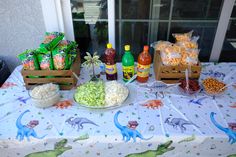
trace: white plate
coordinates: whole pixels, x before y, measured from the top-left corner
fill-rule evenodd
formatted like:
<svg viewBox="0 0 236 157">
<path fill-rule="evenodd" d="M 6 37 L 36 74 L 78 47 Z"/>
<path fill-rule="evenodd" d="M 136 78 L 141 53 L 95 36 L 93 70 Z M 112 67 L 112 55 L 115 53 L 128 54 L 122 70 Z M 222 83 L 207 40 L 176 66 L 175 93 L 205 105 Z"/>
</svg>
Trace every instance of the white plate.
<svg viewBox="0 0 236 157">
<path fill-rule="evenodd" d="M 79 105 L 80 106 L 91 109 L 112 109 L 120 107 L 125 105 L 131 103 L 130 100 L 131 102 L 133 95 L 134 97 L 136 92 L 133 86 L 131 85 L 129 85 L 125 87 L 129 88 L 128 89 L 128 93 L 129 91 L 128 95 L 122 103 L 113 105 L 111 106 L 105 106 L 107 105 L 101 106 L 89 106 L 82 104 L 81 104 L 77 102 L 76 102 L 75 97 L 74 99 L 75 93 L 73 97 L 75 102 Z"/>
</svg>

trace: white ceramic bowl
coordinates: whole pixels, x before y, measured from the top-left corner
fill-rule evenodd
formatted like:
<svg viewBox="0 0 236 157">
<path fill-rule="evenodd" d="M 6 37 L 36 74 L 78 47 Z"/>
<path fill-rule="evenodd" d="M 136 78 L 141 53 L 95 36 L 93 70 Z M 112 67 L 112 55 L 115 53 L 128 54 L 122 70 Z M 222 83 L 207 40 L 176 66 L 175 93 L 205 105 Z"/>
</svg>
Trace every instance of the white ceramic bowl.
<svg viewBox="0 0 236 157">
<path fill-rule="evenodd" d="M 32 100 L 33 105 L 39 108 L 46 108 L 52 106 L 58 102 L 59 102 L 60 98 L 60 92 L 59 87 L 57 84 L 56 87 L 55 93 L 54 93 L 51 95 L 41 98 L 37 98 L 32 95 L 32 90 L 37 87 L 41 86 L 42 85 L 38 85 L 33 87 L 32 87 L 30 91 L 29 89 L 29 95 L 31 98 L 31 102 Z"/>
</svg>

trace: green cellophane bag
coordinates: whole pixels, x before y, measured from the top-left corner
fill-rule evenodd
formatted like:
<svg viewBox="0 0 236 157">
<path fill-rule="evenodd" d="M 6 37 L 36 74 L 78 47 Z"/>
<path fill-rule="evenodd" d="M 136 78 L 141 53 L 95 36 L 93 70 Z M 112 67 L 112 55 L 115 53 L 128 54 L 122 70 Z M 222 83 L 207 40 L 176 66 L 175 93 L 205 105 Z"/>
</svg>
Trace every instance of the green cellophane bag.
<svg viewBox="0 0 236 157">
<path fill-rule="evenodd" d="M 36 50 L 37 56 L 37 58 L 39 62 L 40 69 L 43 70 L 51 70 L 55 69 L 53 67 L 53 63 L 52 58 L 51 51 L 49 51 L 43 48 L 39 48 Z M 55 76 L 46 76 L 46 78 L 52 78 Z"/>
<path fill-rule="evenodd" d="M 39 66 L 37 58 L 35 54 L 35 51 L 30 49 L 27 50 L 17 56 L 21 61 L 23 65 L 23 68 L 26 70 L 39 70 Z"/>
<path fill-rule="evenodd" d="M 52 51 L 59 43 L 64 37 L 64 33 L 58 32 L 47 32 L 46 31 L 45 36 L 43 43 L 40 44 L 40 47 L 43 48 L 48 49 L 46 50 Z"/>
<path fill-rule="evenodd" d="M 53 61 L 54 68 L 57 70 L 65 70 L 68 63 L 68 58 L 65 48 L 57 48 L 52 51 Z"/>
<path fill-rule="evenodd" d="M 68 52 L 68 69 L 70 69 L 77 55 L 77 48 L 75 48 L 71 50 Z"/>
<path fill-rule="evenodd" d="M 52 59 L 51 52 L 43 48 L 38 48 L 36 51 L 39 64 L 41 70 L 53 70 L 53 63 Z"/>
<path fill-rule="evenodd" d="M 70 69 L 70 61 L 71 56 L 69 52 L 77 45 L 76 42 L 66 40 L 62 40 L 58 45 L 52 52 L 54 67 L 55 69 L 60 70 L 65 70 Z"/>
<path fill-rule="evenodd" d="M 23 68 L 23 69 L 28 70 L 37 70 L 41 69 L 39 67 L 39 65 L 36 54 L 35 55 L 35 50 L 29 49 L 25 51 L 17 56 L 20 60 L 22 62 Z M 38 76 L 28 76 L 31 78 L 38 78 Z"/>
</svg>

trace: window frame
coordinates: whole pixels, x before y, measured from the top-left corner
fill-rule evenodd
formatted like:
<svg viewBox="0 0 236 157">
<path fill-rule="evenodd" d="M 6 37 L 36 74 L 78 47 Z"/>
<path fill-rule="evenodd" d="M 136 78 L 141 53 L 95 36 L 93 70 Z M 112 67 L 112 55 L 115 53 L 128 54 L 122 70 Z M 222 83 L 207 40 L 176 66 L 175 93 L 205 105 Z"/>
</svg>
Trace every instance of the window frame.
<svg viewBox="0 0 236 157">
<path fill-rule="evenodd" d="M 70 40 L 74 40 L 75 39 L 74 35 L 74 31 L 72 17 L 71 9 L 70 0 L 41 0 L 42 9 L 45 25 L 46 31 L 60 31 L 65 33 L 65 35 L 66 39 Z M 220 57 L 221 52 L 223 45 L 224 40 L 226 35 L 227 29 L 230 19 L 231 14 L 235 3 L 235 0 L 224 0 L 220 14 L 219 22 L 218 23 L 211 52 L 209 61 L 211 61 L 218 62 Z M 107 0 L 108 12 L 108 39 L 111 44 L 112 42 L 112 44 L 115 49 L 116 43 L 115 24 L 116 20 L 115 15 L 115 0 Z"/>
</svg>

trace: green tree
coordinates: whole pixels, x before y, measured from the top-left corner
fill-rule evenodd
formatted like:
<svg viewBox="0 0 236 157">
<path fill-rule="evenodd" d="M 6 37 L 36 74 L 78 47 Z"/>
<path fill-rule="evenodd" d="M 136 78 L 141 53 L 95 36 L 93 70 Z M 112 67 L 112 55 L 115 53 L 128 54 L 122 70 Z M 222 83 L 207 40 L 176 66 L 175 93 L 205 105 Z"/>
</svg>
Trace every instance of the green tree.
<svg viewBox="0 0 236 157">
<path fill-rule="evenodd" d="M 93 72 L 91 80 L 94 81 L 98 80 L 97 79 L 96 75 L 95 74 L 95 66 L 97 66 L 102 63 L 99 59 L 99 56 L 98 56 L 96 51 L 93 55 L 93 56 L 88 52 L 86 52 L 87 56 L 84 57 L 85 61 L 82 65 L 83 67 L 92 68 Z"/>
</svg>

